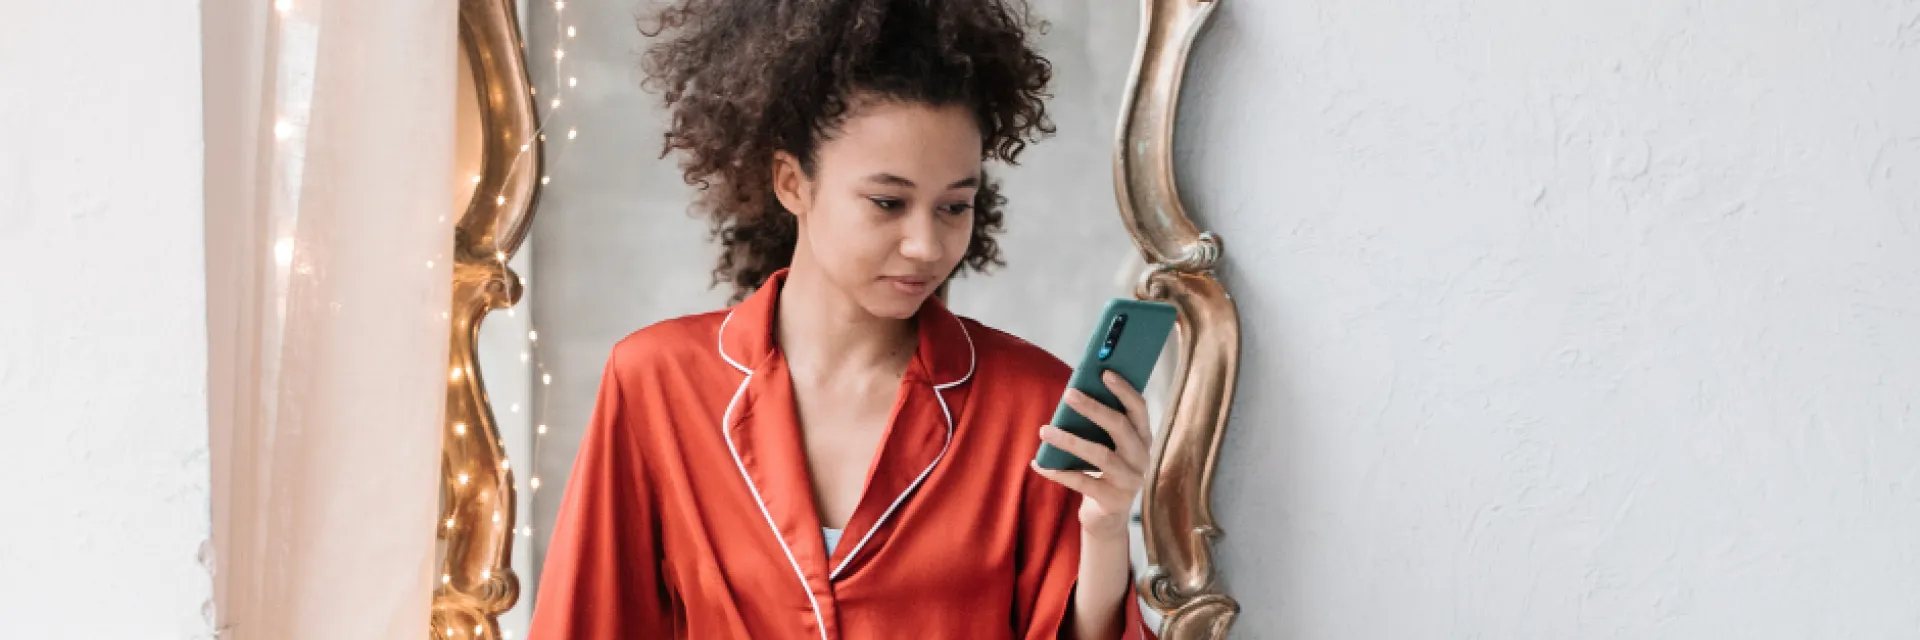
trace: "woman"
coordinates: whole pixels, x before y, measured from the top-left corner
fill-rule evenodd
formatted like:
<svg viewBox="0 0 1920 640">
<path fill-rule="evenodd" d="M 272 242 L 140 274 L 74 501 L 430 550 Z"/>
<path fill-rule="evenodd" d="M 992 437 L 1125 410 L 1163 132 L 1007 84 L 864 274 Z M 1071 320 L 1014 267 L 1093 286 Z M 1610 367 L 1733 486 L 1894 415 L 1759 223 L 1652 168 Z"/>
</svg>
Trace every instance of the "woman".
<svg viewBox="0 0 1920 640">
<path fill-rule="evenodd" d="M 673 112 L 666 147 L 684 153 L 683 168 L 725 249 L 715 276 L 736 288 L 734 308 L 661 322 L 635 333 L 614 347 L 541 572 L 533 638 L 1147 638 L 1130 585 L 1127 520 L 1148 457 L 1143 401 L 1123 380 L 1109 382 L 1127 410 L 1117 412 L 1075 392 L 1064 397 L 1114 436 L 1115 451 L 1043 425 L 1065 389 L 1069 367 L 1037 347 L 947 311 L 936 293 L 963 265 L 978 271 L 997 263 L 1002 203 L 982 169 L 984 160 L 1013 161 L 1027 143 L 1051 132 L 1042 101 L 1051 70 L 1029 42 L 1027 9 L 1016 0 L 684 0 L 665 11 L 644 67 Z M 1100 476 L 1032 469 L 1029 461 L 1043 439 L 1102 468 Z"/>
</svg>

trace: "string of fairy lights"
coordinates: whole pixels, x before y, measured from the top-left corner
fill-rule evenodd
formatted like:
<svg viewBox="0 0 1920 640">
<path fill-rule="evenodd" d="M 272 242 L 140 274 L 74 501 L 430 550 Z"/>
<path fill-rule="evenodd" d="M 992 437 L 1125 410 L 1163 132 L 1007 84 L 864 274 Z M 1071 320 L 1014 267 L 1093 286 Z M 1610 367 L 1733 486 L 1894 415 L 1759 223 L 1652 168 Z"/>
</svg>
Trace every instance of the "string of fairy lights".
<svg viewBox="0 0 1920 640">
<path fill-rule="evenodd" d="M 295 91 L 280 97 L 270 132 L 275 144 L 275 174 L 292 176 L 290 184 L 277 187 L 270 205 L 272 232 L 271 258 L 279 291 L 285 292 L 289 272 L 308 274 L 312 266 L 303 261 L 294 235 L 292 199 L 298 198 L 300 173 L 299 164 L 306 141 L 312 99 L 309 85 L 307 92 Z M 544 115 L 536 132 L 551 167 L 570 145 L 550 145 L 547 131 L 563 112 L 564 98 L 580 87 L 579 77 L 568 74 L 566 46 L 579 35 L 575 26 L 566 23 L 566 0 L 556 0 L 551 3 L 553 14 L 552 86 L 548 87 Z M 310 78 L 315 61 L 315 28 L 308 4 L 290 0 L 273 0 L 275 27 L 283 32 L 275 60 L 280 75 Z M 537 460 L 548 428 L 543 419 L 548 412 L 553 375 L 539 354 L 537 329 L 531 323 L 519 359 L 539 377 L 533 391 L 534 431 L 528 460 Z M 528 474 L 524 490 L 530 496 L 538 492 L 542 484 L 535 465 L 525 464 Z M 445 268 L 446 253 L 440 251 L 424 262 L 426 269 Z M 509 168 L 520 171 L 532 145 L 524 143 Z M 567 126 L 565 140 L 572 141 L 580 137 L 577 126 Z M 463 471 L 455 477 L 462 486 L 472 481 L 471 471 Z M 456 382 L 469 373 L 455 366 L 448 374 Z M 467 436 L 469 429 L 465 423 L 454 424 L 455 436 Z M 530 523 L 515 531 L 528 539 L 535 533 Z M 505 267 L 508 255 L 496 245 L 495 257 Z M 503 513 L 492 513 L 493 526 L 503 525 Z M 450 531 L 459 525 L 455 517 L 443 522 Z M 539 184 L 550 187 L 553 178 L 543 173 Z M 511 462 L 504 457 L 500 463 L 501 470 L 510 470 Z M 540 88 L 530 88 L 539 109 Z M 441 321 L 450 320 L 450 311 L 443 310 L 439 315 Z M 514 402 L 508 410 L 518 415 L 522 407 Z M 277 314 L 286 314 L 284 293 Z M 496 204 L 505 204 L 506 195 L 496 194 Z M 532 287 L 531 277 L 522 277 L 523 287 Z M 515 307 L 505 310 L 509 318 L 518 316 Z M 447 223 L 447 212 L 441 212 L 437 222 Z M 441 583 L 449 583 L 452 575 L 443 573 Z M 484 634 L 484 628 L 474 628 L 475 638 Z M 484 570 L 481 579 L 490 579 L 491 570 Z M 472 178 L 476 186 L 482 179 L 477 175 Z M 504 215 L 504 209 L 496 209 L 496 215 Z M 510 640 L 512 630 L 503 630 Z"/>
<path fill-rule="evenodd" d="M 536 134 L 546 155 L 546 167 L 554 167 L 572 144 L 555 144 L 549 140 L 548 129 L 559 122 L 559 117 L 568 103 L 565 98 L 579 89 L 579 78 L 568 73 L 566 46 L 578 36 L 577 28 L 567 22 L 566 0 L 553 0 L 552 5 L 552 43 L 550 86 L 547 92 L 544 115 L 540 119 Z M 540 353 L 538 328 L 530 328 L 520 355 L 521 363 L 528 365 L 537 378 L 533 393 L 533 418 L 534 430 L 529 456 L 529 460 L 538 460 L 544 439 L 550 429 L 544 420 L 549 413 L 553 375 Z M 528 473 L 525 486 L 520 488 L 530 497 L 540 492 L 542 482 L 535 465 L 526 465 Z M 567 123 L 565 140 L 577 140 L 579 133 L 577 126 Z M 523 523 L 518 532 L 524 537 L 532 538 L 535 529 L 530 523 Z M 540 106 L 541 91 L 537 84 L 530 89 L 536 101 L 536 109 Z M 543 173 L 539 183 L 544 187 L 551 186 L 553 176 Z M 501 260 L 504 268 L 507 257 L 504 251 L 496 251 L 496 259 Z M 531 277 L 522 276 L 522 287 L 532 288 Z M 516 308 L 510 307 L 506 311 L 509 317 L 516 317 Z M 519 407 L 517 403 L 509 407 L 511 412 L 518 413 Z M 529 146 L 523 145 L 522 152 L 527 152 Z M 529 54 L 529 63 L 535 58 Z"/>
<path fill-rule="evenodd" d="M 552 167 L 564 156 L 569 144 L 553 144 L 547 132 L 555 126 L 568 103 L 565 98 L 579 89 L 581 79 L 568 73 L 566 46 L 578 36 L 578 28 L 567 23 L 567 1 L 556 0 L 551 3 L 554 47 L 551 54 L 552 74 L 545 92 L 537 81 L 530 89 L 537 110 L 543 110 L 535 133 L 545 155 L 545 167 Z M 529 461 L 538 460 L 544 438 L 550 431 L 544 419 L 549 413 L 553 375 L 540 353 L 537 325 L 531 320 L 518 358 L 537 378 L 531 394 L 533 435 L 528 456 Z M 543 485 L 535 464 L 522 464 L 527 473 L 523 485 L 515 488 L 530 497 L 538 493 Z M 532 148 L 531 143 L 520 146 L 519 154 L 508 164 L 511 172 L 532 166 L 525 161 Z M 504 270 L 509 260 L 507 253 L 496 244 L 494 255 Z M 530 539 L 536 531 L 531 524 L 523 524 L 514 532 Z M 579 129 L 570 123 L 565 129 L 565 140 L 572 141 L 579 137 Z M 468 431 L 466 423 L 456 423 L 454 427 L 455 436 L 465 436 Z M 533 286 L 531 275 L 520 275 L 523 291 Z M 456 481 L 463 485 L 473 480 L 468 472 L 456 475 Z M 539 183 L 544 187 L 552 185 L 552 175 L 542 173 Z M 465 374 L 459 366 L 450 371 L 450 379 L 458 380 Z M 455 518 L 447 518 L 442 525 L 451 530 L 460 525 Z M 517 415 L 523 410 L 519 402 L 508 405 L 508 412 Z M 494 526 L 502 525 L 503 515 L 497 511 L 491 515 Z M 504 310 L 509 318 L 518 316 L 517 304 Z M 502 470 L 511 470 L 511 459 L 503 457 L 500 464 Z M 506 203 L 506 193 L 497 193 L 495 201 L 497 205 Z M 451 582 L 451 575 L 443 573 L 441 580 L 443 584 Z M 529 52 L 527 58 L 529 65 L 539 59 Z M 498 208 L 495 215 L 506 216 L 505 208 Z M 490 570 L 483 570 L 482 580 L 490 578 Z M 472 179 L 476 185 L 483 179 L 476 174 Z M 522 48 L 529 46 L 529 41 L 523 39 Z"/>
<path fill-rule="evenodd" d="M 537 111 L 544 107 L 535 134 L 545 156 L 544 167 L 552 168 L 571 144 L 554 144 L 547 134 L 560 120 L 571 94 L 579 89 L 579 77 L 569 74 L 566 46 L 578 36 L 577 28 L 567 22 L 566 0 L 554 0 L 552 4 L 552 43 L 550 84 L 543 93 L 539 81 L 530 89 Z M 544 419 L 549 413 L 554 376 L 541 356 L 537 323 L 530 318 L 518 360 L 537 377 L 531 393 L 533 433 L 527 461 L 537 461 L 549 428 Z M 527 463 L 522 466 L 527 473 L 523 485 L 515 487 L 530 499 L 543 487 L 537 464 Z M 531 151 L 531 143 L 522 145 L 509 167 L 515 172 L 531 165 L 525 161 Z M 514 532 L 525 538 L 532 538 L 536 528 L 524 521 Z M 507 253 L 497 243 L 494 256 L 504 271 L 509 260 Z M 565 130 L 565 140 L 572 141 L 580 137 L 578 128 L 569 123 Z M 533 288 L 532 276 L 522 274 L 520 278 L 524 291 Z M 538 179 L 542 188 L 552 186 L 552 175 L 544 173 Z M 503 515 L 496 510 L 492 515 L 493 527 L 502 526 Z M 504 310 L 509 319 L 518 316 L 517 304 Z M 509 404 L 508 412 L 517 415 L 522 411 L 519 402 Z M 511 470 L 510 456 L 504 456 L 500 464 L 502 470 Z M 451 530 L 459 525 L 456 519 L 450 518 L 443 524 Z M 461 473 L 456 480 L 463 485 L 470 481 L 469 474 Z M 495 205 L 506 203 L 506 195 L 500 192 L 496 196 Z M 526 57 L 529 66 L 540 58 L 528 51 Z M 514 631 L 503 627 L 502 637 L 511 640 Z M 465 425 L 456 424 L 455 435 L 465 435 Z M 489 579 L 492 571 L 483 569 L 482 580 Z M 522 39 L 523 50 L 530 46 L 530 39 Z M 495 210 L 498 217 L 507 213 L 503 207 Z M 462 374 L 457 367 L 450 373 L 456 378 Z M 442 583 L 450 582 L 451 576 L 443 573 Z M 485 631 L 482 627 L 474 630 L 476 638 Z M 477 175 L 472 178 L 477 185 L 482 178 Z M 503 228 L 496 219 L 495 229 Z M 503 239 L 497 233 L 495 243 Z"/>
</svg>

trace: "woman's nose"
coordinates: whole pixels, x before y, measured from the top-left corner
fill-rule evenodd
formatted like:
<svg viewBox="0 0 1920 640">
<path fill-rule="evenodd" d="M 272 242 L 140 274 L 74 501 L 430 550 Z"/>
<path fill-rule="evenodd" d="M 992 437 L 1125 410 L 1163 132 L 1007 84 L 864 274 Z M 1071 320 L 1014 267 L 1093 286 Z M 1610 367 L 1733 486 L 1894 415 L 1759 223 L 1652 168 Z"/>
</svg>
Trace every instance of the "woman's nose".
<svg viewBox="0 0 1920 640">
<path fill-rule="evenodd" d="M 918 261 L 933 262 L 941 258 L 940 226 L 935 218 L 940 214 L 931 210 L 918 212 L 904 220 L 900 245 L 900 250 L 903 256 Z"/>
</svg>

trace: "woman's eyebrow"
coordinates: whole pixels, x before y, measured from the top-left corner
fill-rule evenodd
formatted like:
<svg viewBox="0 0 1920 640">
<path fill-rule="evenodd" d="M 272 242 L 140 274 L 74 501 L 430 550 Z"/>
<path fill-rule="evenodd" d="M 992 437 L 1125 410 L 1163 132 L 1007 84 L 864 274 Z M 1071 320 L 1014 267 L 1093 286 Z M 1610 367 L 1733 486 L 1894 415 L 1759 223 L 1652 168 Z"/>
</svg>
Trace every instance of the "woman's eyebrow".
<svg viewBox="0 0 1920 640">
<path fill-rule="evenodd" d="M 912 181 L 899 175 L 883 172 L 868 176 L 867 181 L 885 185 L 912 188 L 918 185 Z M 981 178 L 977 175 L 973 175 L 955 182 L 949 185 L 948 189 L 970 188 L 979 186 Z"/>
</svg>

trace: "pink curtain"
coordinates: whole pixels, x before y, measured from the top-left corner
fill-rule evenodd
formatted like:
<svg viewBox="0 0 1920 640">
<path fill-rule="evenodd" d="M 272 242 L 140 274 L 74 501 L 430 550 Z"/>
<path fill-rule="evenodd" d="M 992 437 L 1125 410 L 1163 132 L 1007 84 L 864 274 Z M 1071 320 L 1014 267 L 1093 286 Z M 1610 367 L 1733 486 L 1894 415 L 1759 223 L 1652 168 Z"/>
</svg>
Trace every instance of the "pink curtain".
<svg viewBox="0 0 1920 640">
<path fill-rule="evenodd" d="M 211 434 L 214 458 L 215 613 L 225 639 L 416 638 L 426 634 L 433 575 L 441 417 L 445 394 L 452 235 L 457 4 L 452 0 L 204 0 L 203 9 L 206 103 Z"/>
</svg>

